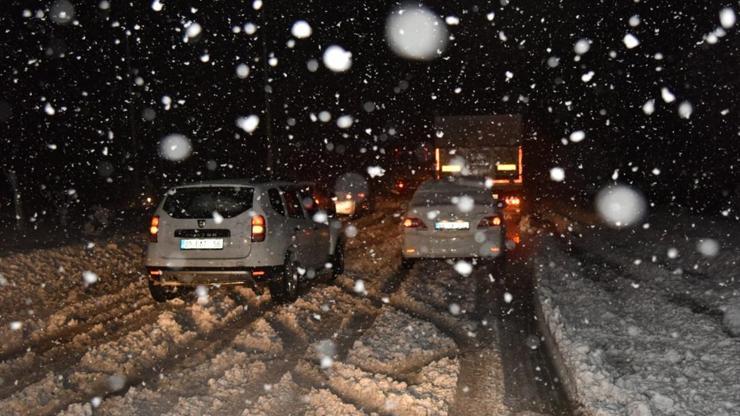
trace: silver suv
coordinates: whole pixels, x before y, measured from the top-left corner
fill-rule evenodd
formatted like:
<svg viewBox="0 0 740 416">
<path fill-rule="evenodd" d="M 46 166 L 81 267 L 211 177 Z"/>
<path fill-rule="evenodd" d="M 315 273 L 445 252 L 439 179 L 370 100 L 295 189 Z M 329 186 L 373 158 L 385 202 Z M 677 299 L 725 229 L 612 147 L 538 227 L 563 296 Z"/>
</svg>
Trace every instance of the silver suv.
<svg viewBox="0 0 740 416">
<path fill-rule="evenodd" d="M 219 180 L 179 186 L 168 191 L 152 217 L 149 230 L 149 243 L 145 263 L 148 273 L 150 291 L 154 299 L 161 302 L 177 296 L 179 287 L 203 285 L 269 285 L 272 297 L 289 301 L 296 299 L 299 283 L 325 270 L 334 278 L 343 272 L 344 260 L 344 244 L 341 235 L 341 223 L 334 220 L 329 198 L 317 194 L 313 183 L 265 182 L 242 180 Z"/>
</svg>

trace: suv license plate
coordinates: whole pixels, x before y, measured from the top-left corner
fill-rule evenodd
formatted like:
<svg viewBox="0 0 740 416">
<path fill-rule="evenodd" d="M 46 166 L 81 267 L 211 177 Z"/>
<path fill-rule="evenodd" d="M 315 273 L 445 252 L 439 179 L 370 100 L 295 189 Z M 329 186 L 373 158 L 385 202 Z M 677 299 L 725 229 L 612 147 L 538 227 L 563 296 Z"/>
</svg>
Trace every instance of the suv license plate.
<svg viewBox="0 0 740 416">
<path fill-rule="evenodd" d="M 223 239 L 184 239 L 180 241 L 180 250 L 216 250 L 223 249 Z"/>
</svg>

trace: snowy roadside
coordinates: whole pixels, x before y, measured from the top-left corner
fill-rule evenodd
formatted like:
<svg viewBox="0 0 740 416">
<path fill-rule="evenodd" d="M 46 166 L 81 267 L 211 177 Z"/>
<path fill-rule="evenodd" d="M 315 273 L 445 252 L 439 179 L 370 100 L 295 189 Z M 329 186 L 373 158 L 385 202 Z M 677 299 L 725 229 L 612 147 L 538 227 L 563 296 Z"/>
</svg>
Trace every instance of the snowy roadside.
<svg viewBox="0 0 740 416">
<path fill-rule="evenodd" d="M 733 415 L 740 411 L 740 340 L 729 335 L 726 320 L 738 295 L 737 248 L 726 247 L 711 257 L 701 250 L 701 242 L 707 239 L 733 241 L 735 230 L 713 224 L 694 221 L 688 224 L 678 224 L 656 214 L 649 218 L 650 227 L 633 230 L 612 230 L 601 228 L 584 212 L 564 214 L 547 213 L 546 218 L 554 224 L 560 239 L 541 230 L 535 262 L 538 283 L 537 296 L 548 328 L 571 381 L 574 398 L 587 413 L 598 415 Z"/>
</svg>

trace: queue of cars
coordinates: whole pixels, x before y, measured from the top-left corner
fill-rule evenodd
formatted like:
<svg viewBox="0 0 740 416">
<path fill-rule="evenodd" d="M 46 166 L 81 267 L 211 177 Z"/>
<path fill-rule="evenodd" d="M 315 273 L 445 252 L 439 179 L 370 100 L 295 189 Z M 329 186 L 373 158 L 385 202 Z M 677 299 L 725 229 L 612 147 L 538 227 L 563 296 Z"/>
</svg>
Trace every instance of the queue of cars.
<svg viewBox="0 0 740 416">
<path fill-rule="evenodd" d="M 218 180 L 178 186 L 169 190 L 156 208 L 150 222 L 148 247 L 145 260 L 150 292 L 155 300 L 163 302 L 182 294 L 185 288 L 201 285 L 235 285 L 268 286 L 273 297 L 285 301 L 295 300 L 301 282 L 324 275 L 332 279 L 343 272 L 345 243 L 341 220 L 337 215 L 343 202 L 320 192 L 313 183 L 301 182 L 242 180 Z M 481 181 L 445 178 L 440 180 L 429 180 L 421 184 L 412 196 L 402 221 L 403 233 L 402 259 L 404 267 L 411 267 L 416 260 L 430 258 L 461 258 L 504 259 L 504 226 L 499 208 L 490 191 Z"/>
</svg>

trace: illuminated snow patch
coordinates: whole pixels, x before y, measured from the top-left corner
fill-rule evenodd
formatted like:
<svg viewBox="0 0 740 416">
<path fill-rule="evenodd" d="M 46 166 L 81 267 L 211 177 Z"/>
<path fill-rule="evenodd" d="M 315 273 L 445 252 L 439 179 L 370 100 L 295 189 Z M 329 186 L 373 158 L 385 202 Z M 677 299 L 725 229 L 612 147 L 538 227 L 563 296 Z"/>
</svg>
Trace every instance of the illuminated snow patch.
<svg viewBox="0 0 740 416">
<path fill-rule="evenodd" d="M 344 234 L 349 238 L 353 238 L 357 236 L 358 234 L 358 229 L 353 225 L 348 225 L 344 230 Z"/>
<path fill-rule="evenodd" d="M 162 139 L 160 142 L 160 152 L 161 156 L 170 161 L 182 161 L 189 157 L 192 151 L 192 147 L 189 139 L 183 135 L 179 134 L 170 134 Z"/>
<path fill-rule="evenodd" d="M 322 60 L 325 66 L 332 71 L 337 72 L 343 72 L 348 70 L 352 64 L 352 53 L 337 45 L 330 45 L 324 52 Z"/>
<path fill-rule="evenodd" d="M 368 174 L 371 178 L 383 176 L 385 173 L 385 169 L 379 166 L 371 166 L 367 168 L 367 172 Z"/>
<path fill-rule="evenodd" d="M 451 303 L 449 306 L 449 311 L 451 314 L 456 316 L 460 314 L 461 312 L 461 306 L 456 303 Z"/>
<path fill-rule="evenodd" d="M 470 212 L 474 209 L 475 203 L 474 199 L 467 195 L 463 195 L 459 197 L 453 197 L 452 200 L 453 203 L 456 204 L 458 211 L 465 213 Z"/>
<path fill-rule="evenodd" d="M 693 113 L 693 107 L 691 103 L 687 101 L 682 101 L 684 102 L 681 102 L 678 108 L 678 113 L 681 119 L 688 119 L 690 118 L 692 113 Z"/>
<path fill-rule="evenodd" d="M 473 269 L 472 264 L 463 260 L 460 260 L 456 262 L 454 266 L 454 270 L 461 275 L 466 277 L 470 275 L 472 273 Z"/>
<path fill-rule="evenodd" d="M 387 42 L 392 51 L 403 58 L 415 60 L 430 60 L 441 54 L 446 47 L 448 34 L 446 27 L 438 16 L 425 7 L 413 6 L 403 6 L 393 11 L 387 20 L 385 33 Z"/>
<path fill-rule="evenodd" d="M 626 185 L 608 186 L 597 193 L 595 204 L 597 212 L 600 216 L 608 225 L 619 228 L 633 225 L 644 216 L 646 209 L 646 203 L 644 197 L 636 190 Z"/>
<path fill-rule="evenodd" d="M 239 117 L 236 122 L 236 125 L 243 130 L 248 133 L 253 133 L 259 125 L 259 117 L 256 115 L 251 115 L 244 117 Z"/>
<path fill-rule="evenodd" d="M 550 179 L 557 182 L 562 182 L 565 178 L 565 172 L 563 168 L 559 167 L 555 167 L 551 169 L 550 170 Z"/>
<path fill-rule="evenodd" d="M 581 78 L 582 82 L 587 82 L 591 81 L 591 80 L 595 74 L 594 71 L 588 71 L 588 72 L 582 75 Z"/>
<path fill-rule="evenodd" d="M 736 14 L 732 8 L 727 7 L 721 10 L 719 15 L 720 21 L 721 26 L 725 29 L 729 29 L 736 24 Z"/>
<path fill-rule="evenodd" d="M 697 243 L 696 248 L 703 256 L 708 257 L 714 257 L 719 253 L 720 247 L 719 243 L 715 240 L 710 238 L 706 238 L 704 239 L 700 239 Z"/>
<path fill-rule="evenodd" d="M 661 90 L 661 97 L 666 103 L 670 103 L 674 101 L 675 101 L 676 97 L 675 96 L 667 87 L 663 87 Z"/>
<path fill-rule="evenodd" d="M 351 127 L 354 121 L 351 115 L 342 115 L 337 119 L 336 123 L 339 128 L 345 129 Z"/>
<path fill-rule="evenodd" d="M 57 0 L 52 4 L 50 11 L 50 17 L 53 22 L 61 25 L 65 25 L 71 22 L 74 19 L 75 13 L 74 5 L 67 0 Z"/>
<path fill-rule="evenodd" d="M 95 283 L 99 280 L 98 275 L 91 271 L 84 271 L 82 274 L 83 280 L 86 286 L 91 285 Z"/>
<path fill-rule="evenodd" d="M 637 37 L 636 37 L 632 34 L 629 33 L 624 36 L 623 41 L 623 42 L 628 49 L 632 49 L 638 46 L 640 43 Z"/>
<path fill-rule="evenodd" d="M 571 133 L 569 137 L 570 141 L 574 143 L 577 143 L 581 141 L 585 138 L 585 132 L 581 130 L 579 130 Z"/>
<path fill-rule="evenodd" d="M 213 219 L 215 224 L 220 224 L 223 222 L 224 218 L 221 214 L 216 211 L 215 210 L 212 214 L 212 219 Z"/>
<path fill-rule="evenodd" d="M 242 63 L 236 66 L 236 73 L 238 78 L 243 79 L 247 78 L 250 72 L 249 68 L 246 64 Z"/>
<path fill-rule="evenodd" d="M 642 111 L 647 115 L 650 115 L 654 113 L 655 109 L 655 99 L 650 99 L 644 103 L 642 107 Z"/>
<path fill-rule="evenodd" d="M 357 279 L 354 284 L 353 289 L 355 293 L 366 295 L 367 293 L 364 282 L 362 279 Z"/>
<path fill-rule="evenodd" d="M 304 20 L 298 20 L 294 22 L 291 28 L 291 34 L 298 39 L 302 39 L 310 37 L 312 33 L 312 29 L 308 22 Z"/>
<path fill-rule="evenodd" d="M 197 298 L 197 302 L 199 305 L 203 305 L 208 303 L 209 301 L 209 292 L 208 287 L 207 287 L 203 285 L 200 285 L 196 287 L 195 294 Z"/>
<path fill-rule="evenodd" d="M 582 55 L 586 53 L 590 50 L 591 42 L 591 40 L 586 38 L 582 38 L 584 39 L 579 39 L 574 45 L 574 52 L 579 55 Z"/>
<path fill-rule="evenodd" d="M 201 25 L 195 22 L 190 22 L 190 23 L 186 25 L 186 38 L 183 40 L 186 42 L 197 37 L 198 36 L 202 33 L 202 29 Z"/>
</svg>

